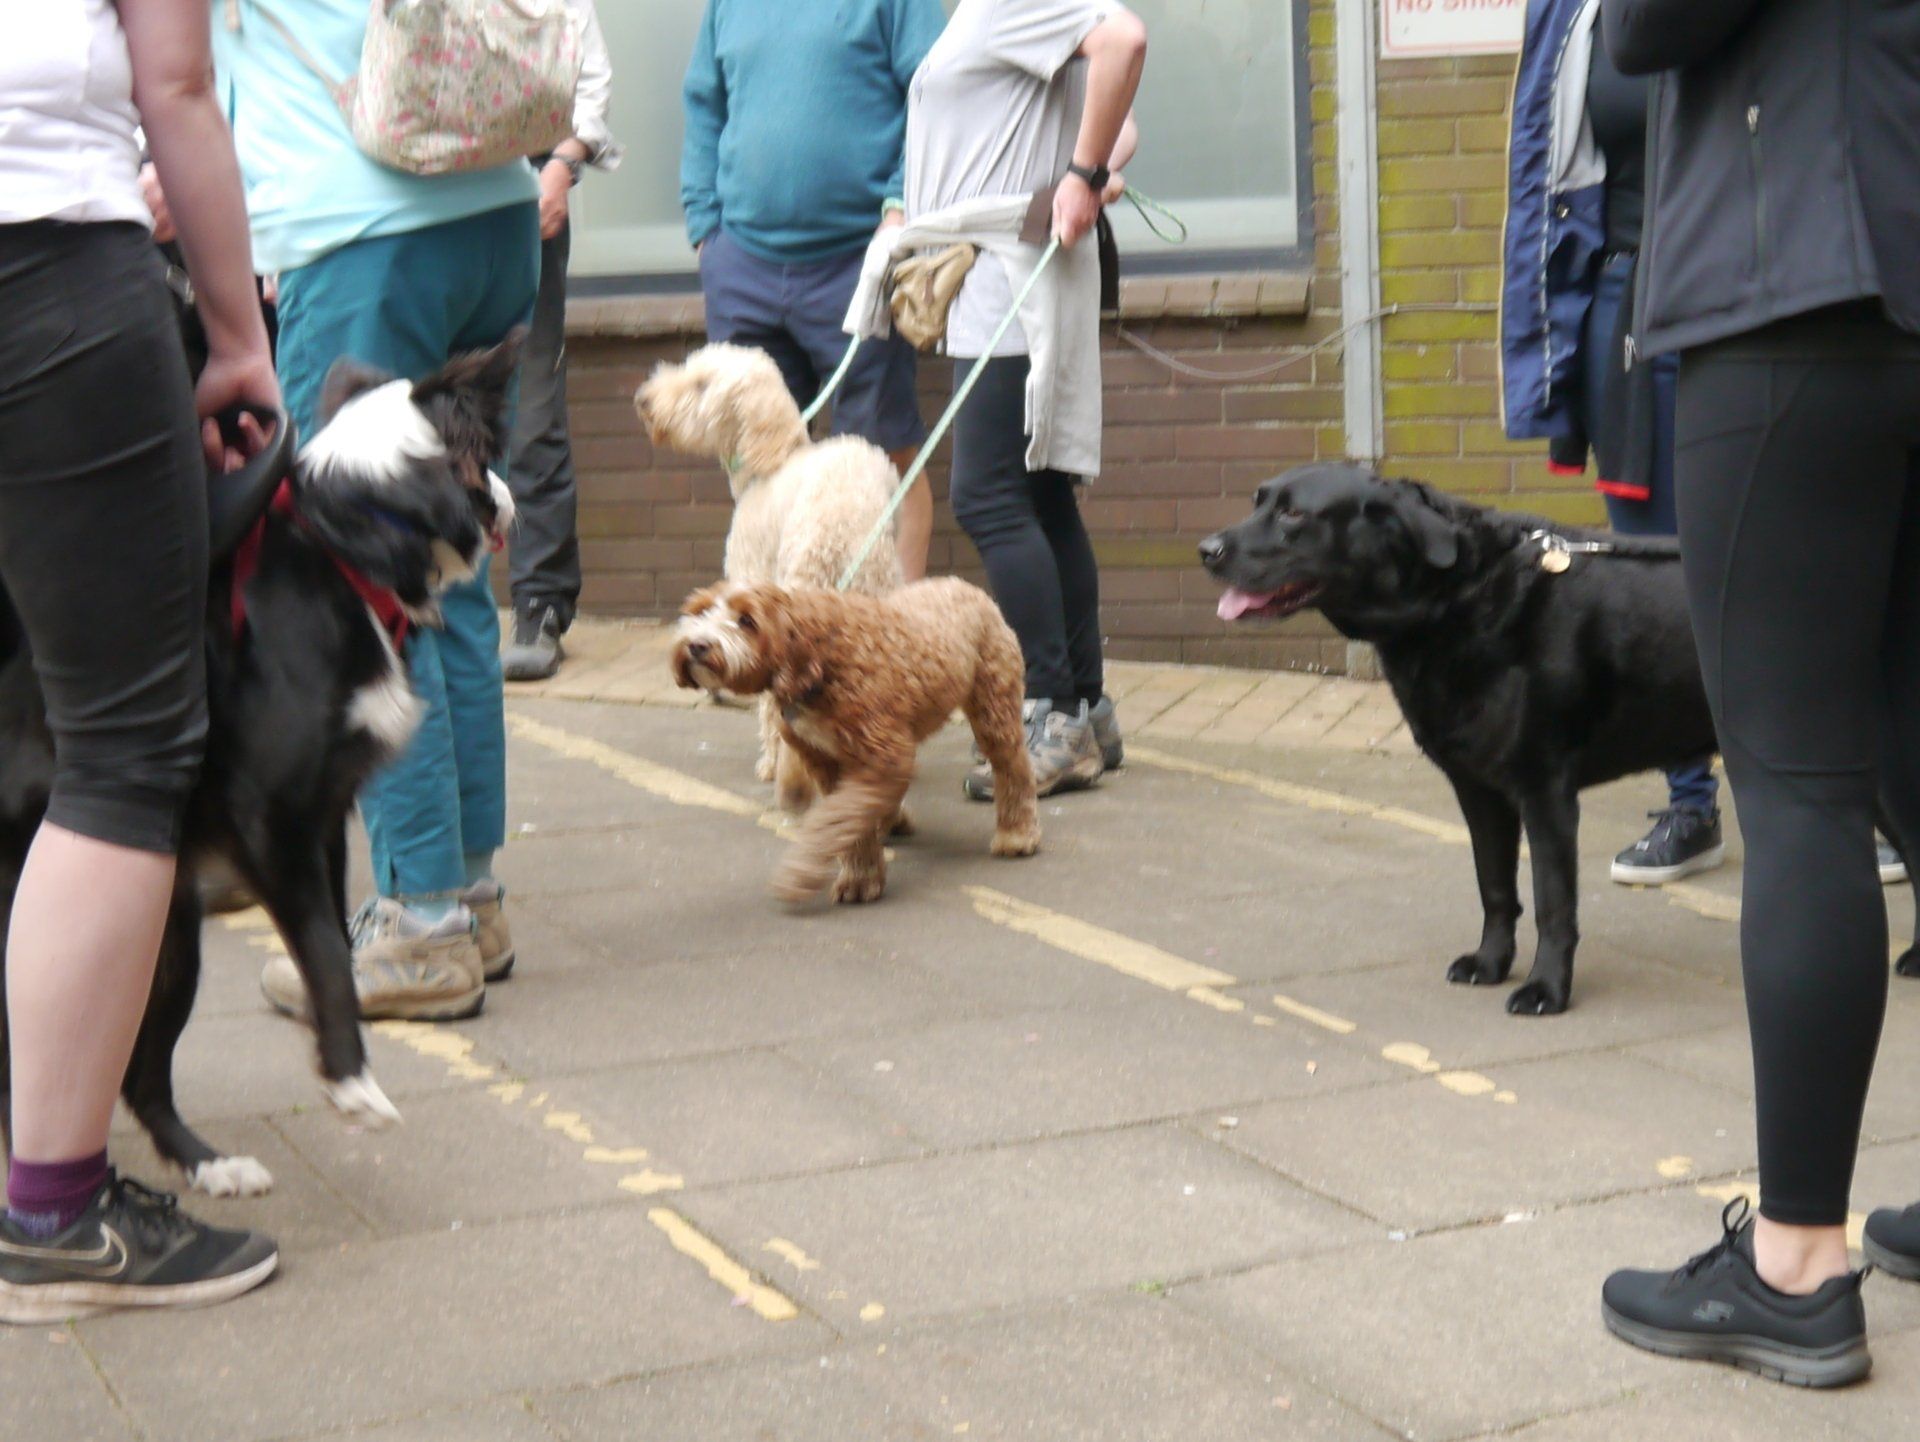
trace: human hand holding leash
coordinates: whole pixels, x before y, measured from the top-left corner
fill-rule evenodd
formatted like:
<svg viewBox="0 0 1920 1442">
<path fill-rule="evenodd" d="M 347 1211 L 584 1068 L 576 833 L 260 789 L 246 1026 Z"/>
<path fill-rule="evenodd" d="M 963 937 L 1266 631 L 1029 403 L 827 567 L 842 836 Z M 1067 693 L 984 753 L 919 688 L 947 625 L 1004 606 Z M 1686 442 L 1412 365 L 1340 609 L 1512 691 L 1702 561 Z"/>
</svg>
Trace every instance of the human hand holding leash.
<svg viewBox="0 0 1920 1442">
<path fill-rule="evenodd" d="M 269 437 L 266 430 L 250 411 L 255 409 L 270 414 L 283 410 L 283 401 L 271 357 L 263 347 L 256 351 L 212 352 L 196 386 L 195 407 L 201 419 L 202 443 L 210 469 L 222 473 L 234 471 L 265 448 Z M 235 407 L 246 407 L 237 421 L 238 445 L 231 434 L 223 435 L 218 416 Z"/>
</svg>

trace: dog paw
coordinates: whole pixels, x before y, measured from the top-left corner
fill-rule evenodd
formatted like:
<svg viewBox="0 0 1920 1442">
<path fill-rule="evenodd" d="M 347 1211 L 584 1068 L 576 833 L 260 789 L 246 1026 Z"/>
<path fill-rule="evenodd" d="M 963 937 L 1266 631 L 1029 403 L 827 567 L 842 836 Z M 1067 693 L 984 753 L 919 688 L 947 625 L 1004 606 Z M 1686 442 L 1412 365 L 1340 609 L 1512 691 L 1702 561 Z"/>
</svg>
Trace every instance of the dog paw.
<svg viewBox="0 0 1920 1442">
<path fill-rule="evenodd" d="M 771 756 L 763 754 L 756 760 L 755 771 L 756 779 L 762 782 L 772 782 L 775 777 L 775 765 Z"/>
<path fill-rule="evenodd" d="M 994 856 L 1006 858 L 1018 858 L 1034 855 L 1039 848 L 1040 830 L 1036 827 L 1024 832 L 995 831 L 990 850 Z"/>
<path fill-rule="evenodd" d="M 885 875 L 877 870 L 842 874 L 832 886 L 831 900 L 837 904 L 865 904 L 880 900 L 885 888 Z"/>
<path fill-rule="evenodd" d="M 1894 970 L 1903 977 L 1920 977 L 1920 945 L 1915 945 L 1901 955 L 1895 964 Z"/>
<path fill-rule="evenodd" d="M 267 1168 L 251 1156 L 225 1156 L 202 1162 L 187 1171 L 189 1184 L 192 1189 L 213 1197 L 235 1197 L 264 1195 L 272 1189 L 273 1179 Z"/>
<path fill-rule="evenodd" d="M 896 814 L 889 831 L 889 836 L 905 838 L 917 835 L 917 827 L 908 809 L 903 806 Z"/>
<path fill-rule="evenodd" d="M 335 1082 L 325 1082 L 323 1088 L 329 1100 L 345 1119 L 376 1130 L 399 1124 L 403 1118 L 369 1071 Z"/>
<path fill-rule="evenodd" d="M 1475 952 L 1457 958 L 1445 972 L 1448 983 L 1481 986 L 1499 985 L 1507 979 L 1511 963 L 1501 964 L 1486 961 Z"/>
<path fill-rule="evenodd" d="M 1507 1001 L 1506 1008 L 1509 1013 L 1524 1016 L 1540 1016 L 1561 1014 L 1567 1009 L 1569 998 L 1563 991 L 1539 981 L 1530 981 L 1513 990 Z"/>
</svg>

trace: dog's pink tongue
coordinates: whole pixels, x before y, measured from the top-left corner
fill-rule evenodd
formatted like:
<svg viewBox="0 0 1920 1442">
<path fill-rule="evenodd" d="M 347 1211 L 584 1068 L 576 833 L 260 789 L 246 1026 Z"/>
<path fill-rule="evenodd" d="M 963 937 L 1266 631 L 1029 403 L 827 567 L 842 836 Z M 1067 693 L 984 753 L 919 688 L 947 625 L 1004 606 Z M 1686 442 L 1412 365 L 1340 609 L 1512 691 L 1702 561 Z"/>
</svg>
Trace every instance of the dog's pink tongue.
<svg viewBox="0 0 1920 1442">
<path fill-rule="evenodd" d="M 1235 588 L 1230 588 L 1222 594 L 1216 612 L 1221 619 L 1229 621 L 1236 620 L 1247 613 L 1262 608 L 1276 598 L 1278 592 L 1254 593 Z"/>
</svg>

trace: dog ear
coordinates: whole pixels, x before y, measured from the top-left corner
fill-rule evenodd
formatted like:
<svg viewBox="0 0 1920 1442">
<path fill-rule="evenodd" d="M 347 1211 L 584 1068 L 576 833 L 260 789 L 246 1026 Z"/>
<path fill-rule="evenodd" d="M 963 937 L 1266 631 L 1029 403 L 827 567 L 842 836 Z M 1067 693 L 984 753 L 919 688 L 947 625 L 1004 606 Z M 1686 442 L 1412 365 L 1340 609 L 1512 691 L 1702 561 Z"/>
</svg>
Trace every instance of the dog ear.
<svg viewBox="0 0 1920 1442">
<path fill-rule="evenodd" d="M 396 377 L 378 368 L 347 357 L 340 357 L 330 367 L 322 385 L 319 406 L 319 415 L 322 428 L 349 401 L 361 394 L 392 381 Z"/>
<path fill-rule="evenodd" d="M 437 372 L 416 383 L 411 393 L 414 403 L 432 420 L 451 454 L 472 465 L 481 476 L 492 461 L 505 454 L 507 446 L 506 423 L 510 394 L 528 331 L 526 326 L 516 326 L 497 346 L 457 355 Z"/>
<path fill-rule="evenodd" d="M 768 476 L 778 471 L 809 439 L 798 409 L 776 367 L 770 363 L 743 368 L 737 375 L 729 377 L 721 396 L 726 412 L 732 450 L 739 458 L 739 469 L 751 476 Z"/>
<path fill-rule="evenodd" d="M 1423 484 L 1412 481 L 1395 482 L 1392 501 L 1368 501 L 1368 510 L 1378 506 L 1389 511 L 1415 539 L 1427 564 L 1438 570 L 1448 570 L 1457 563 L 1459 555 L 1458 528 L 1429 501 L 1430 494 Z"/>
</svg>

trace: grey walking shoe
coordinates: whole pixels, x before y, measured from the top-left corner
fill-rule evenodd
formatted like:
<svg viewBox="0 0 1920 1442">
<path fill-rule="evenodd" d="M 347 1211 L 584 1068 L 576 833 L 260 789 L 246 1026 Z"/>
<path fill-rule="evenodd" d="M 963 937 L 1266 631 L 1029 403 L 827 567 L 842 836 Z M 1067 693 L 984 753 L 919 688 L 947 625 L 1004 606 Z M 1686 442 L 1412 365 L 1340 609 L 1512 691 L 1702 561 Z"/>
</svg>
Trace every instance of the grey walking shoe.
<svg viewBox="0 0 1920 1442">
<path fill-rule="evenodd" d="M 1908 870 L 1904 857 L 1892 843 L 1883 837 L 1876 836 L 1876 846 L 1878 873 L 1883 885 L 1896 885 L 1908 881 Z"/>
<path fill-rule="evenodd" d="M 548 678 L 557 671 L 563 654 L 560 643 L 561 628 L 557 609 L 550 605 L 535 605 L 527 608 L 516 607 L 512 636 L 502 655 L 503 674 L 507 681 L 534 681 Z"/>
<path fill-rule="evenodd" d="M 363 1020 L 441 1021 L 465 1019 L 479 1013 L 485 1001 L 484 965 L 471 911 L 459 906 L 435 923 L 426 922 L 397 900 L 377 896 L 365 905 L 352 921 L 353 978 Z M 304 1016 L 309 1009 L 303 981 L 290 956 L 276 954 L 263 969 L 260 986 L 269 1003 L 287 1015 Z"/>
<path fill-rule="evenodd" d="M 1124 763 L 1124 747 L 1114 702 L 1111 697 L 1103 693 L 1091 708 L 1089 716 L 1095 740 L 1099 747 L 1105 769 L 1110 771 L 1120 769 Z"/>
<path fill-rule="evenodd" d="M 506 979 L 514 967 L 515 949 L 509 925 L 503 909 L 505 889 L 490 878 L 483 878 L 463 893 L 460 899 L 474 917 L 476 942 L 481 954 L 485 980 L 490 983 Z"/>
<path fill-rule="evenodd" d="M 1085 701 L 1080 703 L 1076 714 L 1054 710 L 1051 700 L 1035 698 L 1024 702 L 1023 717 L 1036 785 L 1036 795 L 1042 797 L 1064 790 L 1087 788 L 1096 782 L 1104 769 Z M 972 800 L 985 802 L 993 800 L 994 787 L 991 767 L 983 761 L 968 774 L 963 784 L 964 793 Z"/>
</svg>

